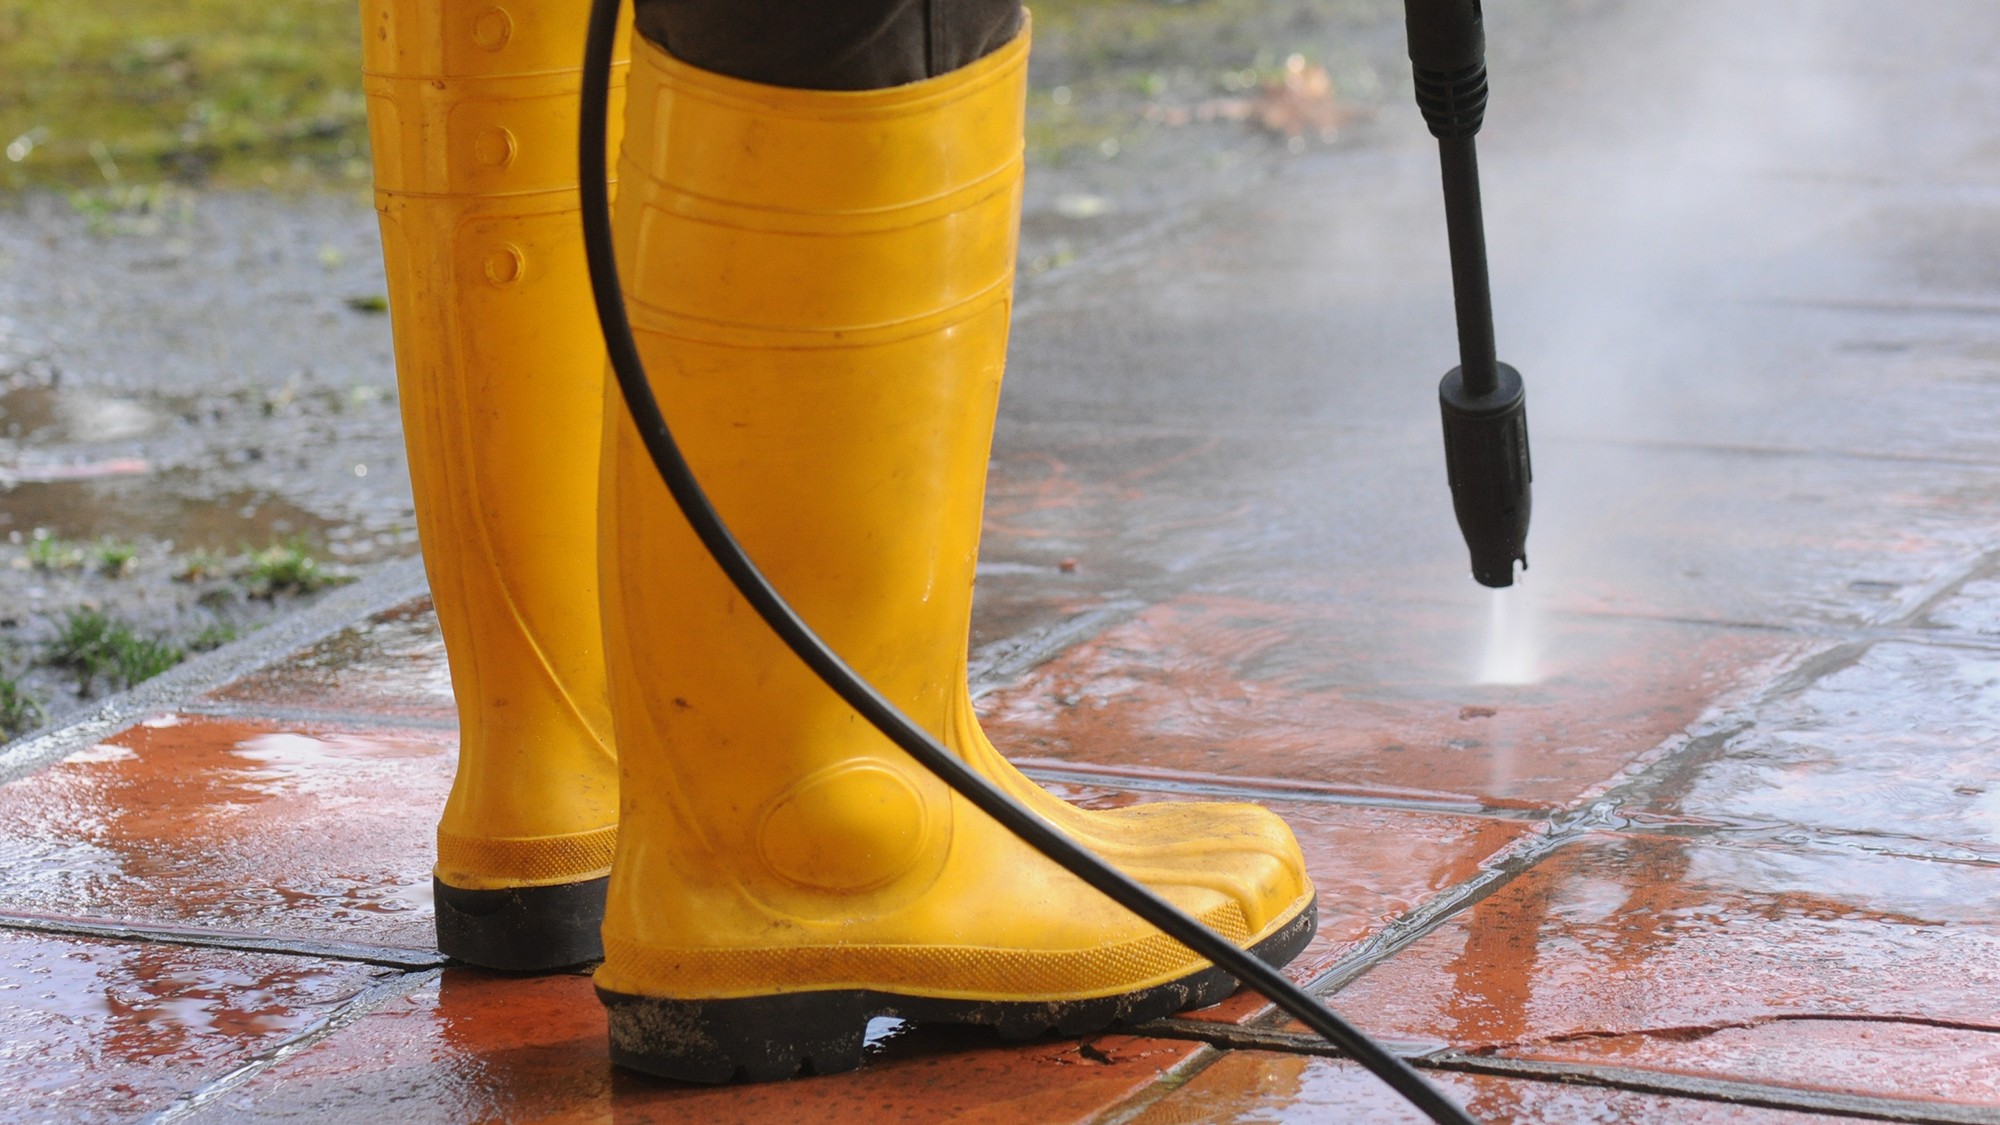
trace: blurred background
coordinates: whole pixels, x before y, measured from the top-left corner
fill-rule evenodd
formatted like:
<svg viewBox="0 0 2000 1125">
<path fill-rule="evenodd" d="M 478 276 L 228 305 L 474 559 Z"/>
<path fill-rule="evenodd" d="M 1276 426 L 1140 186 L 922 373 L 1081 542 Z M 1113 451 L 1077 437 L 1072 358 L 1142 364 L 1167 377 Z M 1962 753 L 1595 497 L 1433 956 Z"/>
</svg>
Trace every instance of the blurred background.
<svg viewBox="0 0 2000 1125">
<path fill-rule="evenodd" d="M 368 138 L 359 79 L 358 8 L 351 0 L 134 0 L 113 5 L 16 0 L 0 16 L 0 486 L 0 736 L 13 735 L 227 640 L 380 560 L 416 552 L 370 189 Z M 1022 291 L 1215 198 L 1243 191 L 1303 153 L 1368 143 L 1383 103 L 1409 100 L 1399 0 L 1049 0 L 1036 6 Z M 1600 7 L 1599 0 L 1532 0 L 1543 17 Z"/>
</svg>

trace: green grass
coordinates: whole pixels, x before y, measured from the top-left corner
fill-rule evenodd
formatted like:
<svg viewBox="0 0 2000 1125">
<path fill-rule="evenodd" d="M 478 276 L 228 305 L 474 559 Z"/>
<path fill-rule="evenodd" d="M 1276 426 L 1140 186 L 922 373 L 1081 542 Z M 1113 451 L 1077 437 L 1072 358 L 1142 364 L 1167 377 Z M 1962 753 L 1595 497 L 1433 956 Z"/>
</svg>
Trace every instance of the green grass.
<svg viewBox="0 0 2000 1125">
<path fill-rule="evenodd" d="M 239 634 L 238 630 L 234 625 L 227 622 L 218 621 L 206 626 L 187 641 L 187 646 L 190 651 L 199 652 L 211 651 L 235 640 Z"/>
<path fill-rule="evenodd" d="M 99 610 L 70 610 L 56 637 L 50 644 L 45 655 L 45 661 L 52 665 L 69 669 L 78 676 L 78 695 L 90 694 L 98 677 L 113 666 L 110 651 L 111 620 Z"/>
<path fill-rule="evenodd" d="M 281 593 L 310 594 L 330 585 L 348 581 L 349 577 L 331 572 L 320 562 L 303 536 L 296 536 L 261 550 L 250 552 L 236 576 L 254 597 L 271 598 Z"/>
<path fill-rule="evenodd" d="M 34 569 L 52 571 L 82 568 L 85 561 L 85 552 L 79 545 L 38 532 L 27 544 L 27 558 Z"/>
<path fill-rule="evenodd" d="M 28 694 L 13 677 L 0 676 L 0 740 L 11 739 L 39 727 L 46 719 L 46 713 L 38 701 Z"/>
<path fill-rule="evenodd" d="M 45 663 L 70 670 L 78 677 L 78 696 L 90 696 L 101 678 L 130 687 L 159 674 L 185 660 L 185 651 L 161 638 L 140 636 L 129 624 L 114 619 L 97 609 L 70 610 L 44 655 Z"/>
<path fill-rule="evenodd" d="M 103 233 L 143 227 L 181 204 L 133 191 L 171 180 L 307 187 L 366 184 L 369 154 L 360 73 L 360 20 L 357 0 L 83 0 L 7 0 L 0 13 L 0 187 L 55 186 L 82 189 L 72 201 Z M 1268 76 L 1293 51 L 1330 67 L 1337 87 L 1351 98 L 1362 85 L 1354 67 L 1342 65 L 1354 29 L 1394 24 L 1402 14 L 1397 0 L 1038 0 L 1033 5 L 1037 44 L 1029 148 L 1046 159 L 1065 153 L 1093 158 L 1112 140 L 1133 141 L 1137 101 L 1165 97 L 1184 100 L 1244 89 L 1244 77 Z M 1059 103 L 1048 96 L 1058 83 L 1065 91 Z"/>
<path fill-rule="evenodd" d="M 181 567 L 174 577 L 178 581 L 196 583 L 226 576 L 230 567 L 228 558 L 221 554 L 204 548 L 198 548 L 183 557 Z"/>
<path fill-rule="evenodd" d="M 119 678 L 128 686 L 140 683 L 164 672 L 181 663 L 186 657 L 186 651 L 161 639 L 139 637 L 128 632 L 121 634 L 113 633 L 113 664 Z"/>
<path fill-rule="evenodd" d="M 134 543 L 106 538 L 91 548 L 91 557 L 98 570 L 109 577 L 121 577 L 128 573 L 137 562 L 138 547 Z"/>
<path fill-rule="evenodd" d="M 51 0 L 13 0 L 0 11 L 0 186 L 147 184 L 165 178 L 219 179 L 237 183 L 360 182 L 367 178 L 365 110 L 360 88 L 359 5 L 353 0 L 126 0 L 114 4 Z"/>
</svg>

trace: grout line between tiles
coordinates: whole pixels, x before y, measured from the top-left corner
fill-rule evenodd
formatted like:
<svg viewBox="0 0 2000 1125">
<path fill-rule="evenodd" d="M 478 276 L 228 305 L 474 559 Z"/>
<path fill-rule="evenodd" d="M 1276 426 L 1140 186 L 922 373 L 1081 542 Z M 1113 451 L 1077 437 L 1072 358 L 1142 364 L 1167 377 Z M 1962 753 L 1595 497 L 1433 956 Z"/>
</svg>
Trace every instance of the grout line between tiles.
<svg viewBox="0 0 2000 1125">
<path fill-rule="evenodd" d="M 282 659 L 337 631 L 423 594 L 422 570 L 412 562 L 395 565 L 262 632 L 109 700 L 84 718 L 0 749 L 0 783 L 25 775 L 152 713 L 170 708 L 205 714 L 249 714 L 253 711 L 209 703 L 176 708 L 174 704 Z M 419 971 L 368 989 L 325 1022 L 165 1108 L 148 1120 L 179 1121 L 273 1065 L 435 977 L 443 958 L 418 951 L 344 943 L 321 943 L 140 925 L 0 915 L 0 928 L 323 957 Z M 1481 1058 L 1454 1053 L 1416 1061 L 1432 1068 L 1599 1086 L 1895 1121 L 1956 1123 L 1967 1121 L 2000 1122 L 2000 1113 L 1968 1107 L 1787 1090 L 1753 1083 L 1654 1075 L 1634 1070 Z M 1335 992 L 1584 833 L 1621 828 L 1605 815 L 1636 782 L 1682 763 L 1698 740 L 1684 740 L 1578 812 L 1552 818 L 1547 831 L 1531 833 L 1500 850 L 1479 875 L 1440 892 L 1385 928 L 1308 985 L 1317 992 Z M 1112 775 L 1085 767 L 1029 770 L 1038 779 L 1179 792 L 1227 793 L 1257 797 L 1540 820 L 1546 813 L 1453 802 L 1294 790 L 1282 784 L 1251 786 Z M 1114 602 L 985 648 L 974 692 L 984 694 L 1132 616 L 1144 603 Z M 1273 1045 L 1289 1037 L 1272 1029 L 1171 1020 L 1133 1029 L 1135 1033 L 1199 1039 L 1217 1049 L 1192 1056 L 1152 1086 L 1157 1096 L 1121 1105 L 1106 1121 L 1128 1121 L 1218 1060 L 1225 1048 Z M 2000 649 L 2000 639 L 1892 627 L 1842 632 L 1853 645 L 1889 640 Z M 456 726 L 449 723 L 334 711 L 287 711 L 255 710 L 261 717 L 383 726 Z M 1780 687 L 1775 683 L 1748 706 L 1755 707 Z M 1950 590 L 1947 583 L 1934 589 L 1932 600 Z"/>
<path fill-rule="evenodd" d="M 1545 828 L 1518 836 L 1485 860 L 1478 874 L 1437 892 L 1381 929 L 1357 942 L 1351 952 L 1304 983 L 1307 990 L 1324 998 L 1339 991 L 1370 970 L 1426 936 L 1445 921 L 1486 898 L 1566 844 L 1609 827 L 1608 806 L 1598 802 L 1577 813 L 1562 814 L 1546 822 Z M 1275 1009 L 1254 1022 L 1265 1027 L 1285 1016 Z"/>
<path fill-rule="evenodd" d="M 283 955 L 303 956 L 365 964 L 407 971 L 441 968 L 450 960 L 435 950 L 269 935 L 138 922 L 112 922 L 92 919 L 0 912 L 0 931 L 9 931 Z"/>
<path fill-rule="evenodd" d="M 1203 1042 L 1220 1049 L 1233 1050 L 1260 1050 L 1345 1059 L 1347 1055 L 1328 1042 L 1316 1036 L 1267 1026 L 1229 1024 L 1175 1017 L 1171 1017 L 1135 1027 L 1132 1031 L 1158 1037 Z M 1374 1037 L 1390 1052 L 1407 1061 L 1418 1061 L 1435 1049 L 1404 1041 Z"/>
<path fill-rule="evenodd" d="M 1133 1095 L 1094 1118 L 1094 1125 L 1123 1125 L 1141 1116 L 1154 1105 L 1173 1095 L 1200 1074 L 1223 1059 L 1228 1052 L 1211 1044 L 1204 1044 L 1202 1048 L 1177 1064 L 1143 1090 Z"/>
<path fill-rule="evenodd" d="M 968 672 L 971 696 L 975 700 L 1015 681 L 1042 664 L 1132 618 L 1147 607 L 1147 603 L 1133 599 L 1118 599 L 1051 624 L 1033 628 L 984 646 L 970 658 Z"/>
<path fill-rule="evenodd" d="M 442 969 L 404 974 L 366 989 L 318 1024 L 264 1052 L 219 1078 L 178 1096 L 166 1106 L 142 1119 L 142 1125 L 163 1125 L 188 1119 L 223 1096 L 285 1060 L 306 1050 L 395 1000 L 409 995 L 439 978 Z"/>
<path fill-rule="evenodd" d="M 1585 794 L 1572 808 L 1550 817 L 1544 830 L 1519 837 L 1495 853 L 1474 877 L 1443 889 L 1357 944 L 1352 952 L 1307 982 L 1305 987 L 1324 998 L 1339 991 L 1370 970 L 1422 939 L 1450 918 L 1492 894 L 1566 844 L 1590 833 L 1621 830 L 1631 823 L 1616 815 L 1625 795 L 1647 783 L 1656 773 L 1680 763 L 1695 749 L 1726 741 L 1747 719 L 1738 720 L 1762 705 L 1774 694 L 1787 689 L 1800 668 L 1821 661 L 1826 650 L 1798 654 L 1772 670 L 1763 687 L 1747 692 L 1717 715 L 1704 716 L 1699 725 L 1706 730 L 1696 737 L 1683 728 L 1610 778 L 1610 785 L 1598 795 Z M 1275 1008 L 1250 1022 L 1255 1026 L 1271 1027 L 1285 1017 Z"/>
<path fill-rule="evenodd" d="M 1413 1065 L 1428 1069 L 1597 1087 L 1745 1106 L 1919 1125 L 1995 1125 L 2000 1122 L 2000 1108 L 1779 1086 L 1762 1083 L 1609 1066 L 1483 1057 L 1454 1052 L 1434 1057 L 1410 1059 Z"/>
<path fill-rule="evenodd" d="M 1302 783 L 1293 784 L 1284 779 L 1236 779 L 1223 775 L 1198 775 L 1163 777 L 1087 764 L 1053 766 L 1015 761 L 1016 767 L 1035 781 L 1118 789 L 1267 801 L 1314 803 L 1536 822 L 1547 820 L 1554 810 L 1548 808 L 1491 806 L 1472 800 L 1415 797 Z"/>
<path fill-rule="evenodd" d="M 460 728 L 456 718 L 437 715 L 412 715 L 378 711 L 356 711 L 334 708 L 305 708 L 253 703 L 203 701 L 189 703 L 176 708 L 178 714 L 205 717 L 351 728 L 394 730 L 456 731 Z"/>
<path fill-rule="evenodd" d="M 1568 813 L 1551 818 L 1546 831 L 1521 837 L 1496 853 L 1475 877 L 1440 891 L 1359 944 L 1353 952 L 1306 983 L 1308 990 L 1327 997 L 1422 938 L 1449 918 L 1477 903 L 1570 841 L 1596 831 L 1657 830 L 1618 817 L 1619 806 L 1703 754 L 1716 752 L 1753 721 L 1755 714 L 1775 698 L 1825 676 L 1864 652 L 1874 639 L 1850 639 L 1845 643 L 1799 651 L 1769 667 L 1763 681 L 1721 709 L 1665 740 L 1612 777 L 1597 794 L 1584 794 Z M 1643 1090 L 1743 1104 L 1766 1104 L 1882 1120 L 1953 1123 L 1971 1121 L 2000 1123 L 2000 1110 L 1794 1091 L 1735 1081 L 1652 1076 L 1649 1072 L 1543 1063 L 1498 1063 L 1450 1051 L 1422 1064 L 1460 1070 L 1499 1065 L 1524 1077 Z M 1315 1053 L 1338 1053 L 1317 1039 L 1276 1030 L 1285 1013 L 1273 1010 L 1241 1026 L 1171 1018 L 1142 1026 L 1142 1030 L 1163 1036 L 1193 1038 L 1219 1046 L 1271 1046 L 1288 1040 L 1309 1046 Z M 1927 597 L 1898 620 L 1905 623 L 1989 566 L 1990 558 L 1982 555 L 1959 574 L 1929 583 Z M 1760 1100 L 1774 1097 L 1793 1099 L 1779 1104 Z"/>
<path fill-rule="evenodd" d="M 1644 1093 L 1746 1106 L 1924 1125 L 1993 1125 L 2000 1120 L 2000 1109 L 1891 1097 L 1814 1090 L 1733 1079 L 1712 1078 L 1636 1068 L 1471 1055 L 1460 1051 L 1428 1051 L 1416 1045 L 1389 1040 L 1384 1044 L 1415 1068 Z M 1345 1059 L 1344 1053 L 1315 1036 L 1275 1029 L 1172 1019 L 1147 1024 L 1133 1031 L 1159 1037 L 1202 1042 L 1220 1052 L 1249 1050 Z"/>
</svg>

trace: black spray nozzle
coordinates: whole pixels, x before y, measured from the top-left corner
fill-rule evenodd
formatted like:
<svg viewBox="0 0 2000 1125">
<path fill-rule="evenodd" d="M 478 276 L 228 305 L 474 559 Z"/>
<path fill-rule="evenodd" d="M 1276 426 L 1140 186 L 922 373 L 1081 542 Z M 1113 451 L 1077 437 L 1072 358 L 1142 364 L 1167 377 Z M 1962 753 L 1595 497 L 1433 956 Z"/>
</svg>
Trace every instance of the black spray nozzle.
<svg viewBox="0 0 2000 1125">
<path fill-rule="evenodd" d="M 1523 381 L 1514 367 L 1497 363 L 1495 384 L 1483 394 L 1469 391 L 1462 368 L 1454 368 L 1443 378 L 1439 389 L 1448 476 L 1456 517 L 1470 552 L 1473 574 L 1478 583 L 1495 589 L 1513 585 L 1516 560 L 1526 569 L 1525 545 L 1531 514 L 1531 468 Z"/>
<path fill-rule="evenodd" d="M 1530 514 L 1530 466 L 1523 381 L 1516 369 L 1497 361 L 1475 139 L 1483 123 L 1488 96 L 1482 0 L 1404 0 L 1417 103 L 1432 134 L 1438 139 L 1461 363 L 1440 384 L 1448 475 L 1457 519 L 1471 553 L 1474 578 L 1490 588 L 1512 586 L 1516 560 L 1526 565 L 1525 544 Z"/>
<path fill-rule="evenodd" d="M 1484 65 L 1485 41 L 1481 0 L 1406 0 L 1406 25 L 1410 57 L 1416 69 L 1448 74 Z"/>
<path fill-rule="evenodd" d="M 1406 22 L 1417 102 L 1432 134 L 1440 139 L 1470 138 L 1481 129 L 1488 96 L 1483 19 L 1480 0 L 1406 0 Z"/>
</svg>

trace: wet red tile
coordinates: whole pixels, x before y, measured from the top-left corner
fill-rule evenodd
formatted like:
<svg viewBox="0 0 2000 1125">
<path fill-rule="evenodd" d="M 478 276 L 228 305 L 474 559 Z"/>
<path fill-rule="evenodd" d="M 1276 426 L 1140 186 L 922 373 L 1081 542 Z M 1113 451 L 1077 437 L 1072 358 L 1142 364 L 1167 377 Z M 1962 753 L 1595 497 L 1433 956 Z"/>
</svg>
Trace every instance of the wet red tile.
<svg viewBox="0 0 2000 1125">
<path fill-rule="evenodd" d="M 704 1121 L 809 1123 L 867 1121 L 879 1125 L 940 1122 L 1085 1122 L 1143 1090 L 1202 1049 L 1194 1043 L 1115 1036 L 1009 1044 L 980 1031 L 905 1028 L 883 1037 L 857 1073 L 763 1085 L 688 1086 L 615 1071 L 608 1062 L 604 1016 L 587 977 L 510 978 L 449 969 L 438 984 L 391 1003 L 223 1097 L 216 1109 L 266 1120 L 381 1117 L 411 1122 L 493 1120 L 660 1122 Z"/>
<path fill-rule="evenodd" d="M 1276 603 L 1191 594 L 1154 607 L 1136 619 L 1067 653 L 984 701 L 989 733 L 1011 757 L 1306 781 L 1521 805 L 1560 805 L 1589 790 L 1690 723 L 1761 663 L 1796 644 L 1767 634 L 1602 618 L 1549 617 L 1520 623 L 1519 653 L 1495 652 L 1492 675 L 1531 683 L 1479 683 L 1483 628 L 1460 609 Z"/>
<path fill-rule="evenodd" d="M 1536 568 L 1526 579 L 1567 608 L 1724 622 L 1747 621 L 1781 625 L 1886 625 L 1904 618 L 1988 552 L 1999 497 L 1989 468 L 1908 458 L 1848 457 L 1814 437 L 1764 438 L 1738 446 L 1709 432 L 1684 432 L 1630 445 L 1611 441 L 1536 443 L 1537 468 L 1545 482 L 1561 481 L 1563 500 L 1538 506 L 1528 548 Z"/>
<path fill-rule="evenodd" d="M 1654 793 L 1652 807 L 1664 813 L 1806 827 L 1819 836 L 1863 836 L 1869 849 L 1950 858 L 2000 859 L 2000 674 L 2000 654 L 1990 650 L 1880 642 L 1800 691 L 1757 708 L 1751 726 L 1720 749 L 1667 776 Z M 1953 605 L 1967 609 L 1968 597 Z"/>
<path fill-rule="evenodd" d="M 1993 917 L 2000 876 L 1989 866 L 1883 856 L 1845 849 L 1793 850 L 1641 836 L 1598 836 L 1566 847 L 1331 998 L 1375 1033 L 1481 1052 L 1585 1063 L 1604 1062 L 1861 1094 L 1928 1099 L 1946 1091 L 1938 1075 L 1955 1071 L 1948 1092 L 1959 1099 L 2000 1106 L 2000 925 Z M 1882 1066 L 1880 1059 L 1912 1057 L 1933 1051 L 1922 1066 Z"/>
<path fill-rule="evenodd" d="M 1557 421 L 1603 388 L 1545 395 L 1539 408 L 1553 425 L 1537 437 L 1536 459 L 1543 472 L 1523 589 L 1564 610 L 1726 623 L 1880 625 L 1902 619 L 1984 554 L 2000 499 L 1984 466 L 1928 460 L 1948 420 L 1929 416 L 1920 426 L 1925 452 L 1855 457 L 1760 412 L 1758 437 L 1717 435 L 1744 419 L 1738 410 L 1655 429 L 1660 417 L 1634 431 L 1603 417 Z M 1434 417 L 1403 415 L 1380 430 L 1317 426 L 1291 412 L 1243 432 L 1215 415 L 1163 417 L 1151 402 L 1144 428 L 1050 418 L 1002 427 L 991 476 L 985 545 L 990 558 L 1045 567 L 1073 557 L 1079 566 L 1064 581 L 1144 592 L 1196 588 L 1259 596 L 1329 583 L 1356 597 L 1426 609 L 1448 602 L 1480 606 L 1439 480 Z M 1861 426 L 1877 435 L 1881 411 L 1866 411 Z M 1790 374 L 1767 385 L 1791 393 Z"/>
<path fill-rule="evenodd" d="M 1311 944 L 1287 968 L 1288 975 L 1302 982 L 1314 979 L 1384 927 L 1437 892 L 1477 876 L 1482 865 L 1534 828 L 1527 822 L 1304 801 L 1260 801 L 1286 820 L 1299 840 L 1318 894 L 1319 930 Z M 1049 787 L 1058 794 L 1087 807 L 1107 807 L 1172 798 L 1168 795 L 1064 784 Z M 1269 1005 L 1254 993 L 1242 992 L 1221 1004 L 1189 1017 L 1241 1023 L 1269 1011 Z"/>
<path fill-rule="evenodd" d="M 445 735 L 303 731 L 255 723 L 168 717 L 145 723 L 48 768 L 0 788 L 0 911 L 138 920 L 310 938 L 431 948 L 429 869 L 434 857 L 433 832 L 455 765 L 451 742 Z"/>
<path fill-rule="evenodd" d="M 123 944 L 0 930 L 0 958 L 5 962 L 5 984 L 0 990 L 0 1122 L 130 1120 L 161 1108 L 324 1021 L 363 990 L 394 975 L 387 970 L 313 959 L 145 944 Z"/>
<path fill-rule="evenodd" d="M 252 711 L 260 704 L 289 711 L 357 712 L 424 722 L 455 722 L 456 712 L 444 647 L 427 597 L 377 616 L 337 634 L 288 659 L 226 685 L 207 696 L 206 700 Z"/>
<path fill-rule="evenodd" d="M 1251 1125 L 1282 1125 L 1333 1122 L 1420 1122 L 1427 1121 L 1372 1075 L 1348 1061 L 1259 1051 L 1231 1052 L 1132 1119 L 1129 1125 Z M 1427 1071 L 1427 1077 L 1483 1123 L 1675 1122 L 1679 1125 L 1798 1125 L 1826 1119 L 1817 1115 L 1530 1080 Z"/>
<path fill-rule="evenodd" d="M 1854 1094 L 1882 1093 L 1887 1088 L 1904 1098 L 1989 1106 L 2000 1105 L 2000 1028 L 1943 1027 L 1890 1016 L 1882 1018 L 1814 1019 L 1777 1018 L 1749 1026 L 1586 1038 L 1508 1051 L 1512 1057 L 1589 1063 L 1812 1087 Z"/>
</svg>

